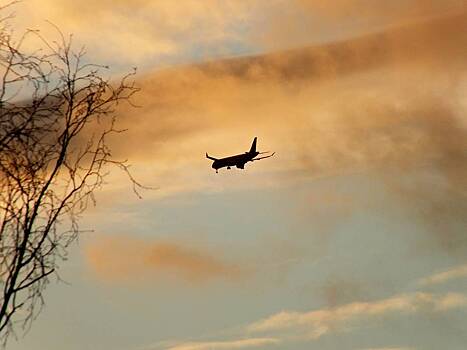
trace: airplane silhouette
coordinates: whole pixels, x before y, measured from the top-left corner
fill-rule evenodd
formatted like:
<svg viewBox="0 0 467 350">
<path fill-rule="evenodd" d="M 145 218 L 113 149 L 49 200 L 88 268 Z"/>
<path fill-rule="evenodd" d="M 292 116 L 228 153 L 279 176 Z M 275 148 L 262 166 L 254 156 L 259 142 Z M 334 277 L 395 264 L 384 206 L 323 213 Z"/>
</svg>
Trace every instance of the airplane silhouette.
<svg viewBox="0 0 467 350">
<path fill-rule="evenodd" d="M 227 167 L 227 169 L 231 169 L 232 166 L 235 166 L 240 169 L 244 169 L 245 164 L 248 162 L 252 162 L 254 161 L 271 157 L 275 154 L 275 152 L 267 156 L 256 158 L 254 158 L 260 154 L 270 153 L 268 152 L 257 152 L 256 149 L 257 137 L 255 137 L 249 151 L 245 153 L 223 158 L 218 159 L 210 156 L 206 153 L 206 158 L 213 160 L 212 168 L 216 169 L 216 173 L 218 173 L 218 169 L 225 167 Z"/>
</svg>

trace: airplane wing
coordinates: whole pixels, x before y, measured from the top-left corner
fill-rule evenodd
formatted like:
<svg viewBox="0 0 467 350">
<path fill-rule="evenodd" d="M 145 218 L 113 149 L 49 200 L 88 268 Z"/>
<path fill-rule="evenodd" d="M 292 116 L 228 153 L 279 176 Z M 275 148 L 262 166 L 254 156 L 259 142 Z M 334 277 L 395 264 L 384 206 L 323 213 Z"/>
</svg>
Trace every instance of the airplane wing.
<svg viewBox="0 0 467 350">
<path fill-rule="evenodd" d="M 270 155 L 258 158 L 257 158 L 250 160 L 253 162 L 254 161 L 263 159 L 268 158 L 274 156 L 275 152 Z"/>
</svg>

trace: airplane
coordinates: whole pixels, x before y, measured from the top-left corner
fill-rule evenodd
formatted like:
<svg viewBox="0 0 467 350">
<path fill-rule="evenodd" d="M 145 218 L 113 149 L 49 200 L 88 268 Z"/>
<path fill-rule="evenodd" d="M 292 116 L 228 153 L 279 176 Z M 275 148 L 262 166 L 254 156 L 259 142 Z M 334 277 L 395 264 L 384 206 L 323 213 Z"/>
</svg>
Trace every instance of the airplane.
<svg viewBox="0 0 467 350">
<path fill-rule="evenodd" d="M 227 169 L 231 169 L 231 167 L 235 166 L 240 169 L 244 169 L 244 167 L 247 162 L 251 162 L 271 157 L 275 154 L 275 152 L 267 156 L 256 158 L 255 157 L 261 154 L 269 153 L 271 152 L 257 152 L 256 149 L 257 137 L 255 137 L 249 151 L 245 153 L 223 158 L 218 159 L 210 156 L 206 152 L 206 158 L 213 160 L 212 168 L 216 169 L 216 173 L 218 173 L 218 169 L 225 167 L 227 167 Z"/>
</svg>

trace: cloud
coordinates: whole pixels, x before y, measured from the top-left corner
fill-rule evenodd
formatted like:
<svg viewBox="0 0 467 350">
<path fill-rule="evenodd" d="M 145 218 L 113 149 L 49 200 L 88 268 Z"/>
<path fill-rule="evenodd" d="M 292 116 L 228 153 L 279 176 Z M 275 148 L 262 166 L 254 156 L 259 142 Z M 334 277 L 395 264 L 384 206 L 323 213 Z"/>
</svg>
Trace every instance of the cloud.
<svg viewBox="0 0 467 350">
<path fill-rule="evenodd" d="M 460 8 L 459 2 L 455 1 L 445 1 L 441 3 L 427 0 L 396 0 L 389 3 L 382 1 L 360 0 L 338 0 L 331 3 L 323 0 L 294 0 L 295 4 L 301 9 L 311 13 L 315 13 L 337 19 L 342 19 L 346 17 L 357 17 L 364 18 L 373 17 L 382 18 L 393 17 L 398 18 L 412 16 L 417 16 L 436 15 L 451 10 Z"/>
<path fill-rule="evenodd" d="M 255 347 L 271 345 L 275 345 L 281 342 L 275 338 L 248 338 L 244 339 L 227 341 L 201 342 L 192 342 L 182 343 L 178 345 L 171 347 L 167 348 L 167 350 L 197 350 L 224 349 L 228 350 L 233 349 L 239 349 Z"/>
<path fill-rule="evenodd" d="M 192 156 L 190 151 L 194 145 L 200 153 L 209 144 L 218 153 L 233 151 L 244 142 L 250 142 L 255 130 L 264 130 L 265 136 L 282 138 L 280 145 L 288 151 L 290 146 L 304 146 L 299 156 L 316 165 L 317 170 L 380 160 L 384 162 L 401 162 L 405 158 L 419 158 L 437 153 L 462 156 L 463 136 L 464 131 L 457 116 L 463 112 L 459 96 L 464 88 L 455 75 L 462 72 L 464 51 L 458 47 L 465 37 L 455 35 L 464 25 L 466 19 L 464 15 L 431 22 L 417 26 L 333 44 L 268 55 L 212 62 L 208 64 L 164 70 L 140 79 L 142 90 L 136 101 L 143 108 L 123 112 L 122 127 L 130 127 L 126 136 L 131 141 L 130 145 L 115 146 L 118 153 L 140 158 L 164 156 L 176 165 L 179 161 Z M 245 127 L 245 140 L 237 138 L 238 145 L 224 142 L 228 128 Z M 448 139 L 443 136 L 448 133 L 455 133 L 453 138 Z M 208 134 L 210 143 L 201 142 Z M 438 35 L 434 35 L 433 27 L 437 28 Z M 286 116 L 288 121 L 287 125 L 282 125 Z"/>
<path fill-rule="evenodd" d="M 442 311 L 458 308 L 463 307 L 467 305 L 467 296 L 462 294 L 456 293 L 448 293 L 445 297 L 440 300 L 439 301 L 436 306 L 436 309 Z"/>
<path fill-rule="evenodd" d="M 452 252 L 463 251 L 467 246 L 463 229 L 466 215 L 467 139 L 465 67 L 467 58 L 462 43 L 467 42 L 465 27 L 466 14 L 462 13 L 340 42 L 259 56 L 232 59 L 164 70 L 140 78 L 141 92 L 134 102 L 143 107 L 136 110 L 122 110 L 120 127 L 128 129 L 124 142 L 113 143 L 114 156 L 128 159 L 135 164 L 133 169 L 143 182 L 161 188 L 154 195 L 168 195 L 183 192 L 278 186 L 325 176 L 342 176 L 355 172 L 375 175 L 386 187 L 399 207 L 426 232 L 436 232 L 432 237 L 433 242 Z M 248 178 L 222 173 L 222 182 L 216 181 L 204 156 L 206 151 L 215 156 L 234 154 L 248 149 L 252 136 L 259 136 L 259 149 L 278 151 L 274 159 L 247 166 Z"/>
<path fill-rule="evenodd" d="M 352 39 L 289 51 L 251 57 L 235 58 L 147 73 L 138 77 L 142 90 L 134 102 L 142 107 L 137 109 L 120 109 L 119 127 L 128 129 L 125 135 L 111 143 L 112 153 L 117 159 L 130 159 L 134 175 L 143 183 L 160 189 L 146 195 L 155 197 L 180 193 L 259 188 L 263 186 L 287 186 L 293 183 L 329 176 L 343 176 L 357 172 L 377 177 L 387 188 L 398 207 L 423 230 L 434 234 L 429 239 L 451 252 L 464 251 L 467 246 L 465 235 L 467 172 L 467 111 L 465 75 L 467 53 L 463 44 L 467 39 L 465 28 L 467 16 L 465 12 Z M 240 171 L 224 172 L 216 178 L 203 154 L 207 151 L 215 157 L 247 151 L 253 136 L 259 136 L 259 149 L 277 151 L 275 158 L 247 165 L 248 176 L 237 176 Z M 126 176 L 113 172 L 108 181 L 111 185 L 106 195 L 113 198 L 121 197 L 121 189 L 128 186 Z"/>
<path fill-rule="evenodd" d="M 278 49 L 288 47 L 295 47 L 305 45 L 311 42 L 323 42 L 337 40 L 358 34 L 366 33 L 387 27 L 400 25 L 431 17 L 443 15 L 450 12 L 462 10 L 462 3 L 456 0 L 450 0 L 439 2 L 428 0 L 398 0 L 390 1 L 354 0 L 338 0 L 334 1 L 316 0 L 278 0 L 270 2 L 269 7 L 266 11 L 263 30 L 251 33 L 261 45 L 269 49 Z"/>
<path fill-rule="evenodd" d="M 143 75 L 137 79 L 142 89 L 134 101 L 140 109 L 121 109 L 119 127 L 128 129 L 123 143 L 119 139 L 112 145 L 113 155 L 139 163 L 150 183 L 162 188 L 159 193 L 204 189 L 213 185 L 204 172 L 207 162 L 203 155 L 207 150 L 217 156 L 239 152 L 248 147 L 253 136 L 259 136 L 259 146 L 278 151 L 275 161 L 258 162 L 255 167 L 278 173 L 293 172 L 316 177 L 370 168 L 389 166 L 395 169 L 416 169 L 422 164 L 433 164 L 448 180 L 449 184 L 463 192 L 465 165 L 465 110 L 467 106 L 463 100 L 467 87 L 463 82 L 466 54 L 462 44 L 467 38 L 463 29 L 467 20 L 465 12 L 376 34 L 307 48 L 258 56 L 216 61 L 204 64 L 173 68 Z M 274 186 L 274 178 L 264 182 Z"/>
<path fill-rule="evenodd" d="M 360 320 L 367 320 L 381 317 L 389 314 L 408 313 L 413 313 L 423 311 L 444 311 L 467 306 L 467 297 L 462 294 L 450 293 L 445 295 L 439 296 L 427 293 L 416 293 L 412 294 L 403 294 L 391 298 L 370 302 L 356 302 L 329 309 L 322 309 L 305 312 L 284 311 L 273 315 L 265 319 L 252 323 L 247 327 L 247 331 L 252 333 L 265 332 L 279 333 L 288 332 L 301 334 L 303 338 L 316 339 L 328 333 L 343 329 L 347 326 Z"/>
<path fill-rule="evenodd" d="M 248 337 L 241 341 L 220 341 L 182 342 L 175 345 L 166 345 L 169 343 L 160 343 L 159 347 L 163 347 L 167 350 L 193 350 L 216 349 L 232 349 L 250 346 L 255 346 L 315 341 L 323 336 L 365 327 L 369 324 L 374 325 L 377 321 L 393 317 L 405 317 L 409 314 L 424 313 L 443 313 L 467 307 L 467 295 L 456 293 L 436 294 L 421 292 L 407 294 L 399 294 L 389 298 L 372 301 L 353 302 L 336 307 L 318 309 L 310 311 L 283 311 L 244 326 L 237 332 L 239 337 Z M 414 348 L 400 347 L 387 347 L 383 348 L 375 348 L 372 350 L 415 350 Z M 252 334 L 265 334 L 267 338 L 251 338 Z"/>
<path fill-rule="evenodd" d="M 173 278 L 191 283 L 200 283 L 218 279 L 225 279 L 230 280 L 239 278 L 242 274 L 240 269 L 221 261 L 209 253 L 200 251 L 172 242 L 147 240 L 126 235 L 127 236 L 101 236 L 89 241 L 84 248 L 84 254 L 87 264 L 94 275 L 101 280 L 111 282 L 141 281 L 146 280 L 153 281 L 162 278 Z"/>
<path fill-rule="evenodd" d="M 373 348 L 361 349 L 364 350 L 415 350 L 415 348 L 411 347 L 385 347 L 383 348 Z"/>
<path fill-rule="evenodd" d="M 433 275 L 418 280 L 417 284 L 421 286 L 440 284 L 453 280 L 467 277 L 467 265 L 463 265 L 454 267 L 445 271 L 433 274 Z"/>
<path fill-rule="evenodd" d="M 354 300 L 358 300 L 363 294 L 363 288 L 360 284 L 353 280 L 347 279 L 333 278 L 329 279 L 321 289 L 321 293 L 324 299 L 329 307 L 334 307 L 348 302 Z"/>
<path fill-rule="evenodd" d="M 39 28 L 50 37 L 54 34 L 43 20 L 48 20 L 57 25 L 66 34 L 73 33 L 78 41 L 85 44 L 91 56 L 103 60 L 105 64 L 134 65 L 150 67 L 167 57 L 174 57 L 175 61 L 193 59 L 194 55 L 203 55 L 203 50 L 208 54 L 218 55 L 229 46 L 239 41 L 239 30 L 235 29 L 247 18 L 251 4 L 229 0 L 218 1 L 214 0 L 199 1 L 193 0 L 186 0 L 179 2 L 168 0 L 149 1 L 145 0 L 89 1 L 31 0 L 17 6 L 16 28 Z"/>
<path fill-rule="evenodd" d="M 147 68 L 175 63 L 199 61 L 206 58 L 223 57 L 244 52 L 258 52 L 264 50 L 275 50 L 340 39 L 386 26 L 442 14 L 452 10 L 459 10 L 462 4 L 455 0 L 436 2 L 428 0 L 393 1 L 341 0 L 330 2 L 319 0 L 251 0 L 247 2 L 231 0 L 185 0 L 181 2 L 166 0 L 151 1 L 147 0 L 104 0 L 97 2 L 89 1 L 31 0 L 17 6 L 15 28 L 39 28 L 50 37 L 54 37 L 53 31 L 43 21 L 49 19 L 66 33 L 73 33 L 80 44 L 84 43 L 93 59 L 98 58 L 104 64 L 116 64 L 120 67 L 131 65 Z"/>
</svg>

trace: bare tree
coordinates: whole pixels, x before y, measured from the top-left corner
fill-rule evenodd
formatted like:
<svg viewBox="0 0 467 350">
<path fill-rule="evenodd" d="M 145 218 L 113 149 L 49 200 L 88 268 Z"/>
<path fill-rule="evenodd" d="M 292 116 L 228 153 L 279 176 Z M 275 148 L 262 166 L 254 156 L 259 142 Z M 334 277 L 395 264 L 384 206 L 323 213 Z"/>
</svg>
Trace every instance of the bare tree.
<svg viewBox="0 0 467 350">
<path fill-rule="evenodd" d="M 18 330 L 27 330 L 44 305 L 43 292 L 52 277 L 58 277 L 57 266 L 67 255 L 67 249 L 79 234 L 78 219 L 89 204 L 94 202 L 93 192 L 102 185 L 106 165 L 115 165 L 127 173 L 136 191 L 139 185 L 131 176 L 126 163 L 112 158 L 107 142 L 110 135 L 121 132 L 115 128 L 115 109 L 119 102 L 128 101 L 137 90 L 133 82 L 134 72 L 125 76 L 115 84 L 101 75 L 104 67 L 84 62 L 84 50 L 74 52 L 71 37 L 67 38 L 60 34 L 58 42 L 49 43 L 37 32 L 29 31 L 15 41 L 5 19 L 0 21 L 0 270 L 0 338 L 5 346 L 7 338 Z M 24 49 L 24 43 L 31 36 L 42 45 L 42 49 L 30 52 Z"/>
</svg>

